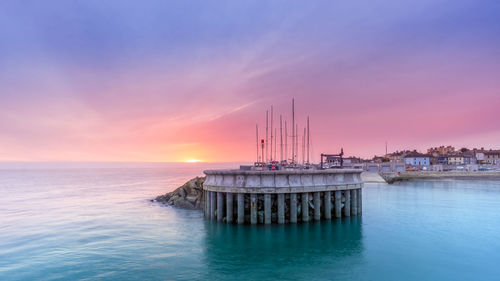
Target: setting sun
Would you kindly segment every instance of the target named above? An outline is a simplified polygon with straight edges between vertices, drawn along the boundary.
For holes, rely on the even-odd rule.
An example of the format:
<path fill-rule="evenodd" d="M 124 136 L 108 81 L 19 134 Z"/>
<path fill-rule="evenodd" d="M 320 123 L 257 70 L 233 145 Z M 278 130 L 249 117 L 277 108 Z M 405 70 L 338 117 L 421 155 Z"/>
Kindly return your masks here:
<path fill-rule="evenodd" d="M 195 159 L 190 159 L 185 162 L 191 163 L 194 163 L 201 162 L 201 160 Z"/>

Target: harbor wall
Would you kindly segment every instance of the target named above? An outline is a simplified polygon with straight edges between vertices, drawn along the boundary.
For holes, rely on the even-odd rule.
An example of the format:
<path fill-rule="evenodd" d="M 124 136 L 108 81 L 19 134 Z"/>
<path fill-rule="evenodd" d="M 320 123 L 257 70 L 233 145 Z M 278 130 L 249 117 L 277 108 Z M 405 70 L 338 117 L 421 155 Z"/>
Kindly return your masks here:
<path fill-rule="evenodd" d="M 361 178 L 361 169 L 332 169 L 330 170 L 291 170 L 269 171 L 223 170 L 213 170 L 205 171 L 206 177 L 203 187 L 204 197 L 210 199 L 205 201 L 204 212 L 208 219 L 229 223 L 272 224 L 293 223 L 344 217 L 361 214 L 362 210 L 362 192 L 363 182 Z"/>

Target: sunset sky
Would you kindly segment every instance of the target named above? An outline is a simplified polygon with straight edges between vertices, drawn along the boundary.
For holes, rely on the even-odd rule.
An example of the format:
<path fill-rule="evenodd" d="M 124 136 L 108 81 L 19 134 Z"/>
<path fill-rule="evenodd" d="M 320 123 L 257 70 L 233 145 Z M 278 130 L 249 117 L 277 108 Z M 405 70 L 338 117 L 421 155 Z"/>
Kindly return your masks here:
<path fill-rule="evenodd" d="M 253 161 L 255 157 L 255 124 L 259 123 L 262 137 L 266 110 L 271 105 L 291 123 L 291 99 L 295 97 L 297 117 L 301 131 L 310 114 L 314 160 L 319 160 L 319 153 L 337 153 L 342 146 L 347 154 L 367 157 L 384 154 L 386 140 L 390 150 L 415 148 L 420 150 L 439 145 L 500 148 L 500 1 L 452 0 L 389 1 L 385 0 L 349 1 L 103 1 L 18 1 L 0 1 L 0 161 L 186 161 L 194 159 L 205 161 Z"/>

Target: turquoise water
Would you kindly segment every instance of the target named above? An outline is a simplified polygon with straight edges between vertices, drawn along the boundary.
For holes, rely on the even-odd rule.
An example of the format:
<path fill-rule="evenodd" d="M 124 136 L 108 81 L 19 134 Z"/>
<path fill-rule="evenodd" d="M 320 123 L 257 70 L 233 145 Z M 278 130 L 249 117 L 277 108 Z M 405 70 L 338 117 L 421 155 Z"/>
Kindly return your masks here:
<path fill-rule="evenodd" d="M 500 280 L 500 182 L 486 181 L 458 181 L 406 183 L 398 185 L 366 184 L 363 194 L 363 217 L 299 225 L 250 227 L 219 224 L 205 221 L 201 212 L 175 209 L 150 202 L 153 197 L 171 190 L 193 176 L 200 174 L 203 168 L 217 168 L 225 165 L 189 164 L 105 165 L 95 168 L 90 164 L 81 165 L 71 164 L 43 169 L 37 167 L 18 165 L 13 168 L 4 163 L 0 168 L 0 280 L 217 280 L 257 280 L 272 279 L 295 280 Z"/>

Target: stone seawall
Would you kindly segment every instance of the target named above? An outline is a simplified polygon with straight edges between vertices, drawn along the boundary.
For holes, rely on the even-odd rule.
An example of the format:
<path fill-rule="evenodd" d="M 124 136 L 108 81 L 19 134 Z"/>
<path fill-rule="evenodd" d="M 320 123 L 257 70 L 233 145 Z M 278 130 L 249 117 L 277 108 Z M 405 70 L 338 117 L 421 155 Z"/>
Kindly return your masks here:
<path fill-rule="evenodd" d="M 488 171 L 466 172 L 440 172 L 423 171 L 419 172 L 413 172 L 391 173 L 382 173 L 381 176 L 385 179 L 387 183 L 392 183 L 400 181 L 418 180 L 431 179 L 447 179 L 468 180 L 472 179 L 491 180 L 500 180 L 500 171 Z"/>

